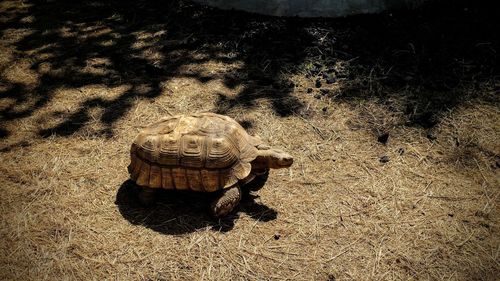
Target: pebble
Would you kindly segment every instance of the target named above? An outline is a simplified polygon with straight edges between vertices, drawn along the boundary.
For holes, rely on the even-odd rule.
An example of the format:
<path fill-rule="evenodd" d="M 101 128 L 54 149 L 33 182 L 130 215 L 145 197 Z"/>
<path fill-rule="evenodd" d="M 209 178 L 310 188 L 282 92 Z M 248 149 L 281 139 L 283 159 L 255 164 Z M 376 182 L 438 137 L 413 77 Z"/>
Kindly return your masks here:
<path fill-rule="evenodd" d="M 389 133 L 384 133 L 380 135 L 379 135 L 377 140 L 379 140 L 377 141 L 383 144 L 386 144 L 388 140 L 389 136 Z"/>
<path fill-rule="evenodd" d="M 327 74 L 325 78 L 327 84 L 332 84 L 336 82 L 336 78 L 334 74 Z"/>
<path fill-rule="evenodd" d="M 432 141 L 436 140 L 437 139 L 437 135 L 433 132 L 429 131 L 427 134 L 427 138 Z"/>
<path fill-rule="evenodd" d="M 390 161 L 389 156 L 383 156 L 378 160 L 382 163 L 386 163 Z"/>

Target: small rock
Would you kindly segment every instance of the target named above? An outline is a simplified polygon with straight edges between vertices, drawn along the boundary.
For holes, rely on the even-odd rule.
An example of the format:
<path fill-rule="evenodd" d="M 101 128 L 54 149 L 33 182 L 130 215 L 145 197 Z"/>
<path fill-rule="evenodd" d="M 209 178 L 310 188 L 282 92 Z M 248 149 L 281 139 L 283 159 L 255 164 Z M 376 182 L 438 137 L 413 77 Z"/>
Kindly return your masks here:
<path fill-rule="evenodd" d="M 328 109 L 327 107 L 323 107 L 322 110 L 325 114 L 326 113 Z"/>
<path fill-rule="evenodd" d="M 481 226 L 486 228 L 490 228 L 490 225 L 487 223 L 481 222 L 480 224 Z"/>
<path fill-rule="evenodd" d="M 320 70 L 317 66 L 313 66 L 310 70 L 310 73 L 313 75 L 317 75 L 320 71 Z"/>
<path fill-rule="evenodd" d="M 453 213 L 449 213 L 448 216 L 450 217 L 454 217 L 454 214 Z"/>
<path fill-rule="evenodd" d="M 430 131 L 427 133 L 427 138 L 432 141 L 436 140 L 437 138 L 437 136 L 434 132 Z"/>
<path fill-rule="evenodd" d="M 327 74 L 325 78 L 327 84 L 332 84 L 336 82 L 336 78 L 334 74 Z"/>
<path fill-rule="evenodd" d="M 280 234 L 276 233 L 275 235 L 274 233 L 274 238 L 275 240 L 279 240 L 281 236 Z"/>
<path fill-rule="evenodd" d="M 313 89 L 311 88 L 307 88 L 307 93 L 312 93 Z"/>
<path fill-rule="evenodd" d="M 438 123 L 439 119 L 436 113 L 429 111 L 418 115 L 413 118 L 414 123 L 415 123 L 425 128 L 431 128 L 435 126 Z"/>
<path fill-rule="evenodd" d="M 381 144 L 386 144 L 388 140 L 389 136 L 389 133 L 384 133 L 378 136 L 378 142 L 383 143 Z"/>
<path fill-rule="evenodd" d="M 382 163 L 386 163 L 390 161 L 389 156 L 383 156 L 378 160 Z"/>
<path fill-rule="evenodd" d="M 336 74 L 337 74 L 337 69 L 334 67 L 329 67 L 326 71 L 327 73 Z"/>
<path fill-rule="evenodd" d="M 320 88 L 322 85 L 321 81 L 318 79 L 315 81 L 315 86 L 316 88 Z"/>

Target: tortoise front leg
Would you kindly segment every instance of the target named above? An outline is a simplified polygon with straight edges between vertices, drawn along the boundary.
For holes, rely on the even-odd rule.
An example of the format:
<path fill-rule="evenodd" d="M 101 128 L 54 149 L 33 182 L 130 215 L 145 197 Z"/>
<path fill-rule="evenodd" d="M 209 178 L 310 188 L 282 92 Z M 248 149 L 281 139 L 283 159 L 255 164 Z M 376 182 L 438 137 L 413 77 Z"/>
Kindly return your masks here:
<path fill-rule="evenodd" d="M 153 204 L 155 201 L 155 195 L 157 190 L 156 188 L 142 187 L 138 187 L 140 188 L 138 196 L 140 203 L 147 206 Z"/>
<path fill-rule="evenodd" d="M 233 186 L 222 191 L 222 195 L 212 202 L 211 206 L 211 210 L 212 214 L 216 217 L 222 217 L 228 214 L 237 206 L 241 199 L 241 190 L 237 184 Z"/>
<path fill-rule="evenodd" d="M 265 170 L 260 170 L 252 171 L 252 173 L 254 173 L 253 179 L 247 183 L 244 187 L 245 191 L 257 191 L 261 189 L 265 184 L 268 178 L 269 174 L 269 169 L 263 169 Z"/>

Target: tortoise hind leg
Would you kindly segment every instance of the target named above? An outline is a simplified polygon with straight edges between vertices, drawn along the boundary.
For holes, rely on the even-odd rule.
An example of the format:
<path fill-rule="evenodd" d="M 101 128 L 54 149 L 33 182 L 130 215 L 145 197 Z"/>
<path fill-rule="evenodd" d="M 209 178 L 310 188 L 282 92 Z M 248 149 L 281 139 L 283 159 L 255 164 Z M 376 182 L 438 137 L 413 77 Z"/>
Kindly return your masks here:
<path fill-rule="evenodd" d="M 146 187 L 140 187 L 138 198 L 141 204 L 146 205 L 144 206 L 152 205 L 155 201 L 156 197 L 157 189 Z"/>
<path fill-rule="evenodd" d="M 238 185 L 235 185 L 222 191 L 222 193 L 217 199 L 212 202 L 211 206 L 211 210 L 212 214 L 216 217 L 221 217 L 225 216 L 231 212 L 239 203 L 241 199 L 241 191 Z"/>

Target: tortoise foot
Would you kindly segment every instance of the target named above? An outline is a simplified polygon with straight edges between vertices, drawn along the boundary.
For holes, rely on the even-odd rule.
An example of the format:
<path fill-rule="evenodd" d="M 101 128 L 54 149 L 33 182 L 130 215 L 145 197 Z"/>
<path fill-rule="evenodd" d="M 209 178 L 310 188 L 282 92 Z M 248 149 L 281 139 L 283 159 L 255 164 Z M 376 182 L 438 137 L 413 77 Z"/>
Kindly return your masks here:
<path fill-rule="evenodd" d="M 239 187 L 235 186 L 228 189 L 224 190 L 221 196 L 214 201 L 211 205 L 211 210 L 212 214 L 216 217 L 223 217 L 229 214 L 239 203 L 241 199 L 241 191 Z"/>

